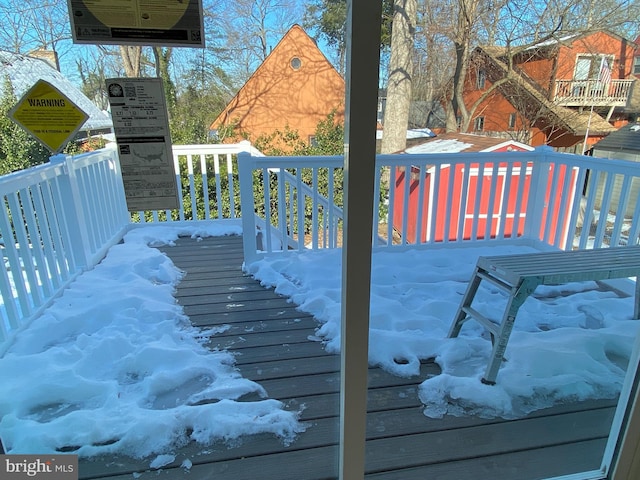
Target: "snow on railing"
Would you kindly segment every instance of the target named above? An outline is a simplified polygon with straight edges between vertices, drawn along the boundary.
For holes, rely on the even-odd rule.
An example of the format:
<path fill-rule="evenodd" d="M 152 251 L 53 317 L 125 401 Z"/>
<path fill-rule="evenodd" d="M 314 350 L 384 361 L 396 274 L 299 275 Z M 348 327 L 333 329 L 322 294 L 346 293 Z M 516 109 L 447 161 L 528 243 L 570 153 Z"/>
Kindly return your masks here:
<path fill-rule="evenodd" d="M 374 212 L 374 247 L 383 248 L 459 245 L 472 242 L 526 242 L 542 248 L 581 249 L 638 243 L 640 205 L 637 200 L 640 187 L 640 168 L 632 162 L 556 153 L 550 147 L 541 147 L 532 152 L 380 155 L 376 158 L 377 176 L 375 197 L 381 199 Z M 303 248 L 333 248 L 341 245 L 342 209 L 341 184 L 335 185 L 335 178 L 341 178 L 342 157 L 253 157 L 248 154 L 239 154 L 242 211 L 253 211 L 255 215 L 243 215 L 243 232 L 259 231 L 258 235 L 245 235 L 245 261 L 250 261 L 264 253 Z M 326 192 L 320 192 L 323 184 L 317 179 L 331 177 Z"/>
<path fill-rule="evenodd" d="M 105 149 L 73 157 L 62 155 L 52 157 L 50 163 L 0 177 L 0 195 L 3 199 L 0 214 L 0 233 L 2 240 L 3 267 L 0 271 L 0 291 L 2 298 L 0 313 L 0 351 L 12 335 L 52 301 L 55 297 L 76 275 L 100 261 L 110 246 L 122 238 L 123 230 L 129 222 L 126 208 L 118 159 L 114 149 Z"/>

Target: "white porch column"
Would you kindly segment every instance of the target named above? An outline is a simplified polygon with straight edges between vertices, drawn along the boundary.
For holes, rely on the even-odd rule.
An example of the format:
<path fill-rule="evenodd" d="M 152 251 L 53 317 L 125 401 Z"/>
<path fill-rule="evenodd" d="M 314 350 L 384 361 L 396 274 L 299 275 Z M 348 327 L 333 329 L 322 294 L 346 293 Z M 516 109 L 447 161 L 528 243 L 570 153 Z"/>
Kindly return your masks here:
<path fill-rule="evenodd" d="M 340 480 L 359 480 L 364 476 L 367 390 L 369 311 L 375 168 L 376 120 L 378 89 L 381 18 L 381 0 L 348 0 L 345 135 L 344 190 L 344 233 L 342 275 L 340 433 L 339 476 Z"/>

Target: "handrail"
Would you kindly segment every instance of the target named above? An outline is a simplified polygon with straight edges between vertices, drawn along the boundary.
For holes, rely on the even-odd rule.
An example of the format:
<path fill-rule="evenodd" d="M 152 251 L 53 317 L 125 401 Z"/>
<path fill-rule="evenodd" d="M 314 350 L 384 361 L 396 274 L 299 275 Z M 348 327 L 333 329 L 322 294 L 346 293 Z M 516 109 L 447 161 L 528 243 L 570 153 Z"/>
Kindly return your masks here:
<path fill-rule="evenodd" d="M 104 149 L 75 156 L 59 155 L 52 157 L 49 163 L 0 177 L 0 193 L 3 207 L 0 211 L 0 246 L 4 268 L 0 268 L 0 355 L 6 349 L 15 333 L 43 311 L 75 277 L 101 260 L 111 246 L 121 240 L 124 234 L 131 226 L 132 217 L 127 208 L 119 161 L 115 145 Z M 184 145 L 172 147 L 176 165 L 187 165 L 184 173 L 178 169 L 176 178 L 179 186 L 189 185 L 193 191 L 197 188 L 205 191 L 205 202 L 209 202 L 211 196 L 218 201 L 209 203 L 205 215 L 187 216 L 184 197 L 180 198 L 180 212 L 142 212 L 136 220 L 144 222 L 207 220 L 223 218 L 236 218 L 239 214 L 239 195 L 235 186 L 238 181 L 236 157 L 239 152 L 250 152 L 255 156 L 263 155 L 247 142 L 231 145 Z M 196 181 L 194 163 L 202 168 L 199 187 Z M 209 173 L 213 176 L 213 190 L 207 190 Z M 222 209 L 222 199 L 226 194 L 228 208 Z"/>
<path fill-rule="evenodd" d="M 245 234 L 245 262 L 257 257 L 257 252 L 262 251 L 266 252 L 325 248 L 335 248 L 340 245 L 341 223 L 343 219 L 343 213 L 336 201 L 341 192 L 341 181 L 336 189 L 336 171 L 342 172 L 343 160 L 340 156 L 326 157 L 254 157 L 246 153 L 241 153 L 238 158 L 240 179 L 241 207 L 242 212 L 254 212 L 254 215 L 242 215 L 243 232 L 256 232 L 256 236 Z M 319 176 L 326 176 L 327 191 L 326 196 L 320 193 Z M 261 182 L 257 187 L 254 182 L 254 171 Z M 308 180 L 303 180 L 303 174 L 308 174 Z M 262 200 L 256 203 L 256 197 Z"/>

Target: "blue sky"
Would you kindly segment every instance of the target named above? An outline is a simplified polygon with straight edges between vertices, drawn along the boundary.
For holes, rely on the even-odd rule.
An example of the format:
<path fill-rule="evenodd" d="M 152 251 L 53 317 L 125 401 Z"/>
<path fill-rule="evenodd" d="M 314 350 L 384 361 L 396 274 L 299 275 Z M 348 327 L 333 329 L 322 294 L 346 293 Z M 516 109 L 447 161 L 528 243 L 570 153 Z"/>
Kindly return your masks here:
<path fill-rule="evenodd" d="M 98 52 L 98 47 L 90 45 L 75 45 L 71 40 L 71 31 L 69 22 L 67 2 L 55 2 L 56 13 L 55 17 L 50 15 L 41 15 L 42 9 L 31 7 L 34 3 L 37 4 L 44 0 L 31 0 L 24 2 L 17 0 L 0 0 L 0 19 L 4 25 L 14 25 L 15 28 L 4 28 L 0 35 L 0 48 L 16 51 L 15 45 L 20 43 L 19 53 L 26 53 L 37 46 L 38 40 L 37 29 L 28 27 L 27 21 L 36 22 L 47 21 L 47 17 L 63 19 L 58 28 L 57 36 L 64 35 L 68 39 L 56 41 L 55 47 L 59 57 L 61 72 L 73 82 L 79 86 L 81 82 L 77 64 L 78 59 L 84 59 L 90 64 Z M 183 66 L 188 65 L 191 55 L 202 56 L 202 49 L 180 48 L 174 50 L 174 56 L 178 59 L 174 68 L 178 69 Z M 272 30 L 277 30 L 272 24 L 281 25 L 280 31 L 287 29 L 289 25 L 285 25 L 282 18 L 275 13 L 267 17 L 266 28 Z M 298 13 L 292 16 L 285 17 L 287 21 L 300 23 L 304 7 L 305 0 L 292 0 L 297 3 Z M 268 48 L 274 48 L 282 36 L 279 31 L 275 31 L 268 36 Z M 210 37 L 215 28 L 215 22 L 212 26 L 211 21 L 205 21 L 205 28 Z M 318 46 L 331 61 L 331 52 L 322 43 Z M 269 8 L 273 8 L 274 2 L 269 0 L 255 2 Z M 221 11 L 229 10 L 227 2 L 220 2 L 217 8 Z M 230 70 L 232 66 L 220 65 L 221 61 L 220 57 L 215 61 L 225 70 Z M 223 37 L 219 37 L 219 43 L 223 46 L 226 42 Z M 212 47 L 214 41 L 208 40 L 208 47 Z M 211 2 L 204 0 L 206 7 Z M 236 7 L 242 3 L 236 2 Z"/>

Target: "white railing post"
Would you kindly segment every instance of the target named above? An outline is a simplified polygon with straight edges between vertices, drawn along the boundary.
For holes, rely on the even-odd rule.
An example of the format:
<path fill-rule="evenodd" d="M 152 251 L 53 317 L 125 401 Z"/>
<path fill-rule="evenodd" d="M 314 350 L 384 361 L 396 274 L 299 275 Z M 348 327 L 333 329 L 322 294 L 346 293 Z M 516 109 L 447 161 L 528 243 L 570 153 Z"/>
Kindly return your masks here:
<path fill-rule="evenodd" d="M 553 148 L 546 146 L 536 148 L 535 158 L 533 164 L 529 189 L 528 203 L 526 211 L 524 230 L 523 229 L 525 238 L 534 238 L 539 241 L 544 227 L 542 222 L 544 211 L 547 206 L 546 193 L 549 178 L 550 162 L 547 157 L 551 153 L 553 153 Z"/>
<path fill-rule="evenodd" d="M 64 215 L 64 224 L 69 250 L 73 257 L 73 262 L 77 268 L 85 268 L 91 265 L 91 251 L 89 243 L 89 235 L 86 226 L 86 220 L 82 206 L 81 197 L 77 181 L 77 176 L 73 164 L 73 157 L 61 153 L 50 158 L 51 164 L 59 164 L 63 165 L 64 175 L 58 178 L 58 182 L 60 186 L 59 199 L 62 203 L 58 211 Z"/>
<path fill-rule="evenodd" d="M 253 162 L 250 154 L 245 152 L 240 152 L 238 155 L 238 166 L 240 189 L 241 213 L 243 240 L 243 247 L 245 264 L 251 263 L 257 259 L 257 233 L 255 213 L 255 207 L 253 191 Z M 268 178 L 265 187 L 269 188 Z"/>

